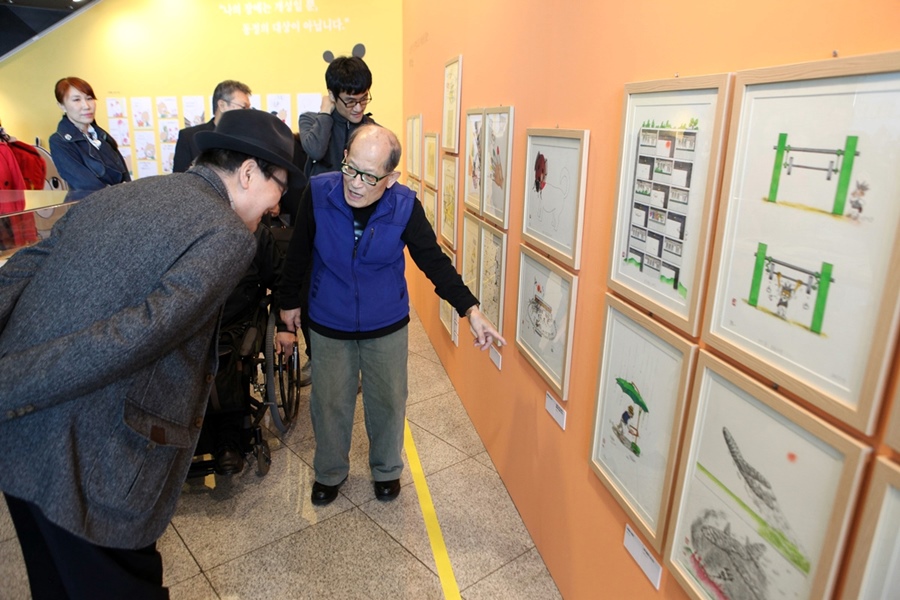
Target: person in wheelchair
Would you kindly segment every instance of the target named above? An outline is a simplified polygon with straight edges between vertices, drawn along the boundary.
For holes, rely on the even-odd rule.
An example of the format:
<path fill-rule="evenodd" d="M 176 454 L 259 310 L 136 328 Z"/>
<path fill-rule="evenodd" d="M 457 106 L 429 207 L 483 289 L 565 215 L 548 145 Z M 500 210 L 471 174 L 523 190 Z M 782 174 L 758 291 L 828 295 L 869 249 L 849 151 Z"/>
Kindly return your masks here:
<path fill-rule="evenodd" d="M 219 369 L 211 392 L 198 450 L 207 449 L 213 454 L 216 473 L 226 475 L 240 473 L 244 464 L 244 419 L 249 410 L 250 374 L 246 372 L 247 365 L 242 361 L 241 350 L 247 330 L 253 326 L 259 335 L 264 335 L 267 312 L 265 304 L 267 290 L 274 289 L 283 264 L 284 255 L 269 227 L 262 222 L 256 231 L 257 245 L 256 255 L 239 283 L 229 296 L 224 306 L 219 338 Z"/>

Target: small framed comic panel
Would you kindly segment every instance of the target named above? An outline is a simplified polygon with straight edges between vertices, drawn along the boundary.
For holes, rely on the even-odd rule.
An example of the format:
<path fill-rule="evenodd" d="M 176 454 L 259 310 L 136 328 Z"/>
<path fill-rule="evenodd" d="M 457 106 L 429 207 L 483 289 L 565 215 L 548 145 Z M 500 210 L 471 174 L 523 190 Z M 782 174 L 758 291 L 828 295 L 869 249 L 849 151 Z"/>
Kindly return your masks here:
<path fill-rule="evenodd" d="M 507 234 L 486 223 L 481 224 L 480 271 L 480 285 L 478 296 L 480 303 L 480 310 L 502 336 L 505 293 Z"/>
<path fill-rule="evenodd" d="M 459 147 L 460 97 L 462 74 L 462 54 L 446 62 L 444 69 L 442 132 L 443 150 L 457 155 Z"/>
<path fill-rule="evenodd" d="M 900 52 L 736 73 L 728 154 L 709 294 L 713 304 L 706 312 L 702 337 L 712 347 L 864 433 L 871 434 L 885 386 L 888 360 L 896 338 L 900 291 L 900 202 L 895 201 L 900 195 Z"/>
<path fill-rule="evenodd" d="M 484 148 L 484 110 L 479 108 L 466 110 L 466 124 L 465 177 L 464 203 L 466 208 L 476 214 L 481 215 L 482 190 L 483 186 Z"/>
<path fill-rule="evenodd" d="M 512 149 L 514 125 L 514 107 L 485 108 L 484 115 L 484 133 L 485 141 L 482 172 L 484 176 L 481 214 L 489 221 L 504 230 L 508 228 L 508 221 L 510 190 L 509 177 L 512 164 Z"/>
<path fill-rule="evenodd" d="M 440 319 L 451 339 L 456 342 L 453 335 L 455 331 L 459 328 L 454 326 L 454 320 L 458 320 L 458 315 L 450 303 L 441 298 L 438 298 L 439 304 L 439 313 Z M 454 252 L 442 244 L 439 246 L 446 256 L 447 255 L 454 267 L 456 267 L 456 256 Z"/>
<path fill-rule="evenodd" d="M 407 118 L 407 142 L 405 150 L 407 157 L 406 163 L 407 169 L 407 174 L 421 180 L 423 174 L 422 163 L 422 116 L 419 114 Z"/>
<path fill-rule="evenodd" d="M 900 380 L 895 385 L 891 409 L 887 416 L 888 422 L 886 432 L 884 438 L 884 443 L 888 444 L 894 451 L 900 453 Z M 900 354 L 895 360 L 894 373 L 900 373 Z"/>
<path fill-rule="evenodd" d="M 677 451 L 680 446 L 684 410 L 697 347 L 612 295 L 607 294 L 604 341 L 600 366 L 591 457 L 591 467 L 657 552 L 661 554 L 675 470 Z"/>
<path fill-rule="evenodd" d="M 455 156 L 443 155 L 441 162 L 441 210 L 440 233 L 441 240 L 452 249 L 456 248 L 458 208 L 458 168 L 459 158 Z"/>
<path fill-rule="evenodd" d="M 589 130 L 527 129 L 526 177 L 523 228 L 523 236 L 526 241 L 545 252 L 557 260 L 576 270 L 580 268 L 580 252 L 582 232 L 589 136 Z"/>
<path fill-rule="evenodd" d="M 885 457 L 879 457 L 876 461 L 856 536 L 855 546 L 846 565 L 846 576 L 844 588 L 840 597 L 845 599 L 876 600 L 891 598 L 900 590 L 900 538 L 897 534 L 900 529 L 900 467 Z"/>
<path fill-rule="evenodd" d="M 437 178 L 438 172 L 438 160 L 439 154 L 438 149 L 439 145 L 438 142 L 439 134 L 435 133 L 424 133 L 424 173 L 423 180 L 425 184 L 437 190 L 438 184 Z"/>
<path fill-rule="evenodd" d="M 689 336 L 698 336 L 702 300 L 705 288 L 711 227 L 720 176 L 725 115 L 728 105 L 730 74 L 626 84 L 625 89 L 625 107 L 620 158 L 618 192 L 608 285 L 611 289 L 660 317 Z"/>
<path fill-rule="evenodd" d="M 462 264 L 459 270 L 464 283 L 473 294 L 477 294 L 480 287 L 480 258 L 481 236 L 481 221 L 464 211 L 463 219 Z"/>
<path fill-rule="evenodd" d="M 437 192 L 433 189 L 427 186 L 423 186 L 414 179 L 408 180 L 416 186 L 408 186 L 415 190 L 421 189 L 422 193 L 422 202 L 426 217 L 437 235 L 438 224 L 437 217 Z"/>
<path fill-rule="evenodd" d="M 678 480 L 665 543 L 665 560 L 670 571 L 691 597 L 715 600 L 722 598 L 829 598 L 869 448 L 712 355 L 701 351 L 694 377 L 685 444 L 681 452 Z"/>
<path fill-rule="evenodd" d="M 516 337 L 516 346 L 541 375 L 561 400 L 567 401 L 573 337 L 578 277 L 523 244 L 520 248 L 520 258 Z"/>

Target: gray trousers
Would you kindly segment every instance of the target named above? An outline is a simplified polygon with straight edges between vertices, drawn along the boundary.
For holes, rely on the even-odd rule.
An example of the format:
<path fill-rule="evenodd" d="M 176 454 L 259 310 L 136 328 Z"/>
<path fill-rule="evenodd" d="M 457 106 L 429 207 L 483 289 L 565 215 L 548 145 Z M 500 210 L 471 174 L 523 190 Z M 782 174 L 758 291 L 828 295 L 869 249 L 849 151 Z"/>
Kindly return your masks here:
<path fill-rule="evenodd" d="M 349 455 L 359 377 L 361 372 L 365 423 L 369 444 L 369 464 L 373 481 L 387 481 L 399 478 L 403 467 L 401 453 L 403 444 L 406 403 L 408 394 L 408 326 L 384 337 L 364 340 L 341 340 L 325 337 L 311 330 L 312 364 L 311 416 L 316 442 L 314 465 L 316 481 L 325 485 L 337 485 L 349 474 Z"/>

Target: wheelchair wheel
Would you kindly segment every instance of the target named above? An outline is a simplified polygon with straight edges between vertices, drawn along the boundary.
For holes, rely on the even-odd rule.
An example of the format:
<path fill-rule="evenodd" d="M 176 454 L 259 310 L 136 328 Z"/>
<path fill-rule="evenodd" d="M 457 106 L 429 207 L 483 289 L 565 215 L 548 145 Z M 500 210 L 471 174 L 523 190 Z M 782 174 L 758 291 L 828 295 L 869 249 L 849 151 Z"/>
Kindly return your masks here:
<path fill-rule="evenodd" d="M 273 423 L 281 433 L 286 433 L 296 416 L 299 406 L 299 352 L 296 342 L 292 355 L 286 358 L 281 354 L 275 352 L 275 314 L 271 313 L 268 320 L 264 353 L 265 357 L 265 375 L 266 403 L 270 406 Z"/>

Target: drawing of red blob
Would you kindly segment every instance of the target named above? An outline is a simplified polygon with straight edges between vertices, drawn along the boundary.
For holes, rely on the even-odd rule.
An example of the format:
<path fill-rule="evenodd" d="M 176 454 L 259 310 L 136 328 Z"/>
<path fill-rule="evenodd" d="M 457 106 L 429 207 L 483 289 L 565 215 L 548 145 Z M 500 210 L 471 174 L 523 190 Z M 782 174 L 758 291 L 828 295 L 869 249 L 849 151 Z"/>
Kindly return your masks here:
<path fill-rule="evenodd" d="M 794 463 L 796 462 L 798 457 L 797 456 L 794 452 L 788 452 L 787 455 L 787 459 L 790 463 Z"/>
<path fill-rule="evenodd" d="M 534 190 L 540 194 L 546 185 L 547 169 L 547 161 L 543 154 L 539 152 L 536 157 L 534 171 Z"/>

